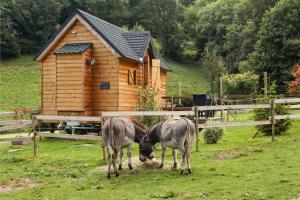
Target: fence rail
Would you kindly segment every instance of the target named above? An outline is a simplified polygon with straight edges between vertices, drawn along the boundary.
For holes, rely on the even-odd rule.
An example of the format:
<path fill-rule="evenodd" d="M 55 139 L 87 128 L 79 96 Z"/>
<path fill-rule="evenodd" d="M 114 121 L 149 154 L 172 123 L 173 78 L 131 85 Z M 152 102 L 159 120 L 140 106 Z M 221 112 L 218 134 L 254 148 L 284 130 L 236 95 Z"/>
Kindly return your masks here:
<path fill-rule="evenodd" d="M 99 141 L 103 138 L 101 136 L 89 135 L 74 135 L 64 134 L 60 134 L 48 133 L 38 132 L 37 135 L 42 137 L 51 138 L 69 139 L 72 140 L 86 140 Z"/>
<path fill-rule="evenodd" d="M 19 129 L 30 127 L 32 127 L 32 122 L 31 120 L 27 122 L 26 122 L 16 125 L 11 125 L 0 127 L 0 132 L 6 131 L 10 130 Z"/>
<path fill-rule="evenodd" d="M 249 109 L 266 108 L 270 108 L 272 107 L 268 104 L 255 104 L 257 105 L 249 104 L 245 104 L 243 105 L 223 105 L 207 106 L 197 106 L 197 107 L 199 111 L 216 110 L 232 110 L 245 109 Z"/>
<path fill-rule="evenodd" d="M 0 138 L 0 142 L 6 142 L 17 141 L 30 140 L 33 138 L 29 136 L 27 137 L 12 137 L 4 138 Z"/>
<path fill-rule="evenodd" d="M 100 123 L 102 118 L 100 117 L 95 117 L 79 116 L 59 116 L 43 115 L 37 115 L 33 117 L 38 120 L 51 121 L 64 121 L 64 122 L 68 121 L 72 121 L 87 122 L 85 121 L 92 122 L 98 122 Z"/>
<path fill-rule="evenodd" d="M 56 138 L 66 139 L 81 140 L 94 140 L 99 141 L 103 138 L 101 136 L 85 135 L 78 135 L 58 134 L 38 132 L 36 131 L 36 127 L 39 124 L 35 121 L 71 121 L 86 122 L 103 123 L 104 118 L 114 117 L 147 116 L 192 116 L 195 120 L 196 127 L 201 128 L 226 127 L 246 126 L 263 125 L 272 125 L 272 139 L 274 139 L 275 131 L 275 126 L 276 120 L 287 119 L 293 119 L 300 118 L 300 114 L 286 115 L 275 115 L 275 110 L 276 104 L 293 104 L 300 103 L 300 98 L 289 98 L 287 99 L 279 99 L 271 100 L 269 104 L 255 104 L 233 105 L 198 106 L 194 107 L 190 110 L 184 111 L 145 111 L 123 112 L 102 112 L 100 116 L 95 116 L 91 117 L 85 116 L 61 116 L 39 115 L 35 115 L 33 118 L 33 122 L 29 120 L 19 120 L 21 121 L 12 120 L 0 121 L 0 132 L 3 131 L 22 128 L 29 127 L 33 127 L 33 137 L 34 155 L 36 155 L 36 136 Z M 271 110 L 271 115 L 269 120 L 257 121 L 224 122 L 220 123 L 209 123 L 199 124 L 199 120 L 202 120 L 199 116 L 199 111 L 216 110 L 228 110 L 251 109 L 256 109 L 258 108 L 263 108 Z M 16 116 L 16 112 L 1 112 L 0 116 Z M 1 138 L 0 141 L 9 141 L 16 140 L 16 138 Z M 198 149 L 198 131 L 197 136 L 196 148 Z M 293 106 L 289 106 L 290 109 L 293 109 Z"/>
<path fill-rule="evenodd" d="M 300 118 L 300 114 L 292 114 L 290 115 L 278 115 L 274 116 L 275 121 L 276 120 L 287 119 L 293 119 Z"/>
<path fill-rule="evenodd" d="M 296 103 L 300 103 L 300 98 L 288 98 L 284 99 L 276 99 L 274 100 L 275 104 L 285 104 Z"/>
<path fill-rule="evenodd" d="M 192 110 L 190 111 L 142 111 L 124 112 L 102 112 L 101 116 L 104 117 L 112 117 L 129 116 L 185 116 L 194 115 L 194 111 Z"/>
<path fill-rule="evenodd" d="M 243 126 L 247 126 L 262 125 L 266 125 L 271 124 L 271 121 L 269 120 L 266 120 L 262 121 L 248 121 L 236 122 L 220 123 L 204 124 L 200 124 L 199 123 L 198 128 L 206 128 L 223 127 L 230 127 Z"/>

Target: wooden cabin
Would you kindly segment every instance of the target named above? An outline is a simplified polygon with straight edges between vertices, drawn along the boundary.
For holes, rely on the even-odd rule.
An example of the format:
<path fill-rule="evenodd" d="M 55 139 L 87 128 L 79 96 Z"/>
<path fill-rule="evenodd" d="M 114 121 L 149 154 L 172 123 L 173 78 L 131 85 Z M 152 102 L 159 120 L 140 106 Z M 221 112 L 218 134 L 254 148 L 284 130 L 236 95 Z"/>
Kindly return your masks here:
<path fill-rule="evenodd" d="M 41 89 L 42 93 L 41 104 L 41 112 L 45 115 L 72 115 L 93 116 L 98 115 L 103 111 L 132 111 L 138 101 L 138 95 L 137 90 L 139 86 L 150 86 L 154 87 L 158 94 L 157 99 L 161 105 L 165 103 L 160 97 L 166 95 L 166 76 L 170 69 L 167 65 L 156 56 L 153 47 L 150 32 L 129 32 L 78 9 L 64 24 L 61 28 L 47 43 L 40 51 L 34 60 L 41 62 Z"/>

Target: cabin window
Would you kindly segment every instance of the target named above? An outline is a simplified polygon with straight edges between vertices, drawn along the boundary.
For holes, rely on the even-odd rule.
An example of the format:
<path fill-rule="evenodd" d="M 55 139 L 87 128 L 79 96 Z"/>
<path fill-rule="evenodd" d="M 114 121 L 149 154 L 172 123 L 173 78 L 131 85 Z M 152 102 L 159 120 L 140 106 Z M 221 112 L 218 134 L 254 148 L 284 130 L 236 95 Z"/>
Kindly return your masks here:
<path fill-rule="evenodd" d="M 128 84 L 131 85 L 136 85 L 137 81 L 136 74 L 136 70 L 128 70 Z"/>

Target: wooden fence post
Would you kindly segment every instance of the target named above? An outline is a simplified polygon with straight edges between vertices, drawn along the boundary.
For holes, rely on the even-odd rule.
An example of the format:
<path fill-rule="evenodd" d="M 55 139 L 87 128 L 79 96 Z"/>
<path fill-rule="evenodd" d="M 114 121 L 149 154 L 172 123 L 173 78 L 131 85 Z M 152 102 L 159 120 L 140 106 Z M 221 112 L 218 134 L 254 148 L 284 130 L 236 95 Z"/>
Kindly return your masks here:
<path fill-rule="evenodd" d="M 33 149 L 34 157 L 36 157 L 36 147 L 37 149 L 36 140 L 36 125 L 37 121 L 34 117 L 33 122 Z"/>
<path fill-rule="evenodd" d="M 199 124 L 198 126 L 199 121 L 198 110 L 198 106 L 195 106 L 195 110 L 194 108 L 195 112 L 195 121 L 196 135 L 196 151 L 200 150 L 199 149 Z"/>
<path fill-rule="evenodd" d="M 180 81 L 179 84 L 179 96 L 182 96 L 181 83 Z M 182 101 L 180 97 L 179 100 L 179 105 L 182 105 Z"/>
<path fill-rule="evenodd" d="M 276 122 L 274 116 L 275 118 L 275 103 L 274 99 L 271 99 L 271 117 L 272 131 L 272 141 L 276 140 L 275 139 L 275 124 Z"/>
<path fill-rule="evenodd" d="M 267 72 L 262 73 L 264 74 L 264 95 L 267 96 L 268 94 L 268 76 Z"/>
<path fill-rule="evenodd" d="M 223 78 L 221 75 L 219 82 L 219 91 L 220 105 L 224 105 L 223 92 Z M 223 118 L 222 121 L 223 123 L 224 121 L 224 110 L 221 110 L 221 117 Z"/>

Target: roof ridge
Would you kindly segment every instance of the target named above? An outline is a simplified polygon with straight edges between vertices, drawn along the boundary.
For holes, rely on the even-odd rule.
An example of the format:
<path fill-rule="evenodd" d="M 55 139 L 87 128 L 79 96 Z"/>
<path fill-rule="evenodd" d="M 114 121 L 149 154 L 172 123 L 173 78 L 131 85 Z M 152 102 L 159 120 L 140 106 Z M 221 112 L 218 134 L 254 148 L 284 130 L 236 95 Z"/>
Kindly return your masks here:
<path fill-rule="evenodd" d="M 120 30 L 121 31 L 126 32 L 130 32 L 126 30 L 111 23 L 107 21 L 103 20 L 99 18 L 84 11 L 79 9 L 77 9 L 77 11 L 83 14 L 88 15 L 91 17 L 92 17 L 100 21 L 116 28 Z"/>

